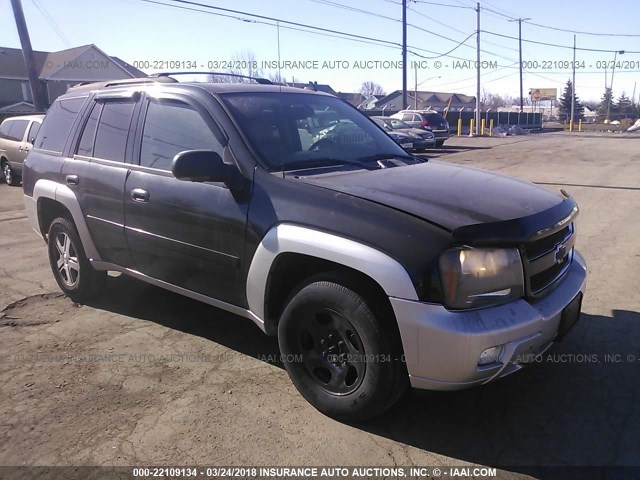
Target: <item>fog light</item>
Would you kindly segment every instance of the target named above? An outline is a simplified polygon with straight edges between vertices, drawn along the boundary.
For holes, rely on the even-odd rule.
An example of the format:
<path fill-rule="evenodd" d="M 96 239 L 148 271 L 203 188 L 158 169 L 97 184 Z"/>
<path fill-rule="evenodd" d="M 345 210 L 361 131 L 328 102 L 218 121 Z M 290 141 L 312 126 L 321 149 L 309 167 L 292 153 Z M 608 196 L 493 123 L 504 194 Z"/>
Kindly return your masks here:
<path fill-rule="evenodd" d="M 500 358 L 502 351 L 502 346 L 492 347 L 485 350 L 481 354 L 478 361 L 478 366 L 482 366 L 498 362 Z"/>

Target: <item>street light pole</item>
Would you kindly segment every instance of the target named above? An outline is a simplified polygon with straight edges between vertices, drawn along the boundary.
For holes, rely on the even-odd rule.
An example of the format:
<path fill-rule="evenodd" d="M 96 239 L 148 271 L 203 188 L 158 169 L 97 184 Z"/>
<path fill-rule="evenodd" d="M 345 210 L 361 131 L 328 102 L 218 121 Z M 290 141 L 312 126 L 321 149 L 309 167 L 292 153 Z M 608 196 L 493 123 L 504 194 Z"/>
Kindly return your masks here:
<path fill-rule="evenodd" d="M 616 51 L 614 57 L 614 61 L 612 69 L 610 88 L 607 105 L 607 117 L 606 115 L 607 122 L 610 122 L 610 110 L 611 102 L 613 94 L 613 83 L 615 71 L 615 68 L 618 54 L 623 54 L 626 52 L 623 50 L 619 50 L 621 51 Z"/>

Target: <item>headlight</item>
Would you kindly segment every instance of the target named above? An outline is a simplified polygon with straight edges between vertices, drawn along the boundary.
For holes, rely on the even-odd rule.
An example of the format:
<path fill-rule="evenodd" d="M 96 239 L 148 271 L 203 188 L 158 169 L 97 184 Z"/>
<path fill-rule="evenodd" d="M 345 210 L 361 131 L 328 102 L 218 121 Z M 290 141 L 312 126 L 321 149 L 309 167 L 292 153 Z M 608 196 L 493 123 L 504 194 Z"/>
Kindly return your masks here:
<path fill-rule="evenodd" d="M 408 135 L 411 137 L 415 138 L 419 138 L 421 137 L 417 134 L 413 132 L 408 132 Z"/>
<path fill-rule="evenodd" d="M 440 270 L 446 306 L 452 309 L 475 308 L 502 303 L 524 296 L 524 286 L 523 269 L 520 255 L 517 249 L 478 248 L 461 247 L 449 250 L 441 255 L 439 261 Z"/>

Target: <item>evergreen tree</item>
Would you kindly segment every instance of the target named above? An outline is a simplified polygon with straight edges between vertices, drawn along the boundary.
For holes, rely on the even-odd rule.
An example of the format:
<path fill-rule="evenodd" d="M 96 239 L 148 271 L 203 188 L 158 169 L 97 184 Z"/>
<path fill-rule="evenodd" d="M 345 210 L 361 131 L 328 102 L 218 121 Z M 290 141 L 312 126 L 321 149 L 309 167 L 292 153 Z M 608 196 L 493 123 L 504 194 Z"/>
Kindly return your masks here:
<path fill-rule="evenodd" d="M 568 80 L 559 102 L 559 116 L 561 121 L 570 121 L 571 117 L 571 113 L 572 97 L 574 100 L 574 121 L 577 121 L 583 118 L 584 108 L 574 91 L 573 85 L 570 79 Z"/>
<path fill-rule="evenodd" d="M 611 101 L 611 107 L 610 109 L 612 113 L 614 110 L 614 106 L 612 100 L 612 92 L 611 88 L 607 87 L 597 110 L 599 120 L 603 120 L 606 119 L 608 106 Z"/>
<path fill-rule="evenodd" d="M 616 104 L 616 109 L 619 114 L 627 116 L 633 116 L 634 112 L 633 113 L 634 107 L 630 98 L 626 96 L 624 91 L 619 98 Z"/>

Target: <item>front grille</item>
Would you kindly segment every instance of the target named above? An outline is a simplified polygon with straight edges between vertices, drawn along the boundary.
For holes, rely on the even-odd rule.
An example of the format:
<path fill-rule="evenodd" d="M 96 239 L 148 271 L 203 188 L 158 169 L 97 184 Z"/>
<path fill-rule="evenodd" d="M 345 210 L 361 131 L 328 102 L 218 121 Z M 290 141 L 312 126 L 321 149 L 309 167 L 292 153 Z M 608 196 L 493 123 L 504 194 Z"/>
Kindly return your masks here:
<path fill-rule="evenodd" d="M 523 255 L 527 294 L 531 297 L 540 297 L 552 290 L 557 283 L 568 271 L 573 258 L 573 249 L 575 238 L 574 223 L 570 224 L 558 231 L 523 245 Z"/>
<path fill-rule="evenodd" d="M 525 252 L 528 259 L 532 260 L 539 257 L 552 250 L 561 242 L 565 240 L 571 233 L 572 224 L 571 224 L 557 232 L 525 245 Z"/>

